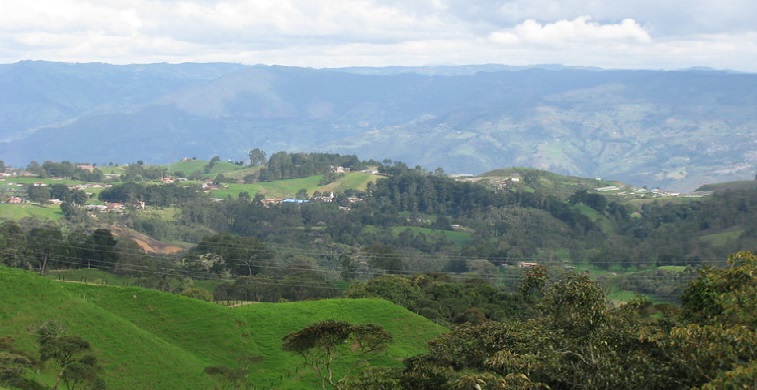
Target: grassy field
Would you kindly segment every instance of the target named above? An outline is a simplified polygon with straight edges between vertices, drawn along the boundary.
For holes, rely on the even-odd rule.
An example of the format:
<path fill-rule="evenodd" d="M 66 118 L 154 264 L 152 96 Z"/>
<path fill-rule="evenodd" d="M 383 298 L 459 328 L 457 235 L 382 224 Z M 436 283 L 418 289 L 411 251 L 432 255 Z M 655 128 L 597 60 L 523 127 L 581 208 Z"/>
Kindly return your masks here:
<path fill-rule="evenodd" d="M 42 220 L 51 220 L 56 221 L 63 218 L 63 214 L 58 205 L 44 205 L 44 206 L 29 204 L 10 204 L 0 203 L 0 221 L 5 220 L 12 220 L 16 221 L 26 217 L 31 217 Z"/>
<path fill-rule="evenodd" d="M 718 246 L 724 246 L 732 241 L 736 241 L 739 237 L 744 231 L 742 228 L 733 230 L 705 235 L 699 237 L 699 240 L 708 244 Z"/>
<path fill-rule="evenodd" d="M 310 196 L 316 191 L 324 192 L 333 191 L 338 192 L 348 189 L 365 190 L 369 182 L 375 182 L 380 176 L 373 175 L 362 173 L 350 173 L 332 183 L 323 186 L 319 184 L 323 177 L 322 175 L 317 175 L 304 178 L 281 180 L 270 182 L 262 182 L 250 184 L 226 183 L 223 188 L 215 190 L 211 193 L 214 198 L 221 199 L 229 197 L 236 198 L 240 192 L 247 192 L 251 197 L 258 193 L 262 193 L 267 198 L 288 198 L 293 197 L 299 190 L 305 189 Z"/>
<path fill-rule="evenodd" d="M 206 174 L 205 170 L 205 166 L 209 165 L 209 161 L 201 160 L 195 160 L 191 161 L 182 161 L 167 165 L 165 165 L 169 172 L 183 172 L 185 178 L 196 172 L 200 172 L 205 177 L 210 178 L 214 178 L 219 174 L 226 174 L 237 171 L 244 167 L 228 162 L 220 161 L 216 162 L 212 168 Z"/>
<path fill-rule="evenodd" d="M 204 367 L 215 365 L 235 366 L 240 356 L 260 356 L 262 360 L 250 368 L 249 384 L 261 388 L 298 389 L 317 387 L 317 379 L 310 370 L 303 368 L 300 358 L 281 350 L 281 337 L 319 320 L 336 319 L 357 323 L 377 323 L 393 334 L 394 342 L 377 363 L 384 365 L 399 365 L 404 357 L 424 352 L 426 340 L 446 330 L 425 319 L 386 301 L 370 299 L 351 300 L 341 299 L 292 303 L 260 304 L 231 308 L 179 296 L 133 287 L 94 285 L 57 281 L 21 270 L 0 268 L 0 334 L 14 338 L 17 347 L 35 356 L 37 347 L 30 329 L 42 320 L 58 319 L 66 324 L 70 334 L 81 336 L 91 343 L 97 355 L 105 367 L 103 374 L 110 389 L 212 389 L 219 384 L 203 373 Z M 49 385 L 53 379 L 55 368 L 50 366 L 30 375 Z"/>

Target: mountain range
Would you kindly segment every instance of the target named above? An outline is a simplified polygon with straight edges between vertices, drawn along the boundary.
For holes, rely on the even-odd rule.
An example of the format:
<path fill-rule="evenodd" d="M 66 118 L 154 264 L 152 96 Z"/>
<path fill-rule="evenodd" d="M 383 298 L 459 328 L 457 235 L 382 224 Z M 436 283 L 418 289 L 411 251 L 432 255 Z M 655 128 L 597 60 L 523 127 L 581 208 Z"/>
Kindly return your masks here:
<path fill-rule="evenodd" d="M 118 162 L 166 163 L 187 157 L 245 160 L 250 149 L 259 148 L 270 154 L 277 151 L 319 151 L 357 155 L 362 159 L 390 159 L 430 169 L 441 167 L 448 173 L 478 174 L 492 169 L 516 166 L 533 167 L 569 175 L 620 180 L 634 185 L 688 191 L 707 183 L 754 178 L 757 161 L 757 74 L 696 69 L 676 71 L 608 70 L 551 65 L 527 67 L 496 65 L 323 69 L 218 63 L 115 65 L 99 63 L 64 63 L 25 61 L 0 65 L 0 159 L 8 165 L 24 166 L 31 161 Z"/>

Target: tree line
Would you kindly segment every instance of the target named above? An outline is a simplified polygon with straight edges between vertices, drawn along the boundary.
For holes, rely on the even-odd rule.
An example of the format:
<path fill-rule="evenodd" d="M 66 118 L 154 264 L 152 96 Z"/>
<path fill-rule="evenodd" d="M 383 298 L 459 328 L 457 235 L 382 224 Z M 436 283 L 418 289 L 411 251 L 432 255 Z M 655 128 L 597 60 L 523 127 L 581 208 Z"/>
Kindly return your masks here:
<path fill-rule="evenodd" d="M 358 374 L 350 371 L 335 373 L 328 363 L 312 356 L 330 357 L 352 352 L 336 343 L 350 337 L 350 325 L 329 321 L 314 324 L 284 337 L 282 349 L 300 354 L 324 380 L 323 388 L 346 389 L 426 389 L 430 390 L 509 389 L 720 389 L 753 388 L 757 383 L 757 320 L 754 314 L 757 307 L 757 256 L 747 252 L 740 252 L 729 257 L 726 268 L 702 268 L 698 277 L 688 285 L 683 294 L 681 307 L 662 306 L 639 300 L 620 306 L 609 305 L 603 291 L 585 275 L 570 273 L 552 279 L 540 268 L 533 269 L 521 286 L 521 295 L 537 309 L 530 318 L 514 318 L 504 321 L 467 322 L 430 341 L 427 353 L 407 358 L 402 368 L 368 367 Z M 376 355 L 392 341 L 389 335 L 378 339 L 381 347 L 373 350 Z M 366 334 L 380 336 L 383 330 L 379 327 Z M 367 363 L 370 358 L 357 356 Z"/>

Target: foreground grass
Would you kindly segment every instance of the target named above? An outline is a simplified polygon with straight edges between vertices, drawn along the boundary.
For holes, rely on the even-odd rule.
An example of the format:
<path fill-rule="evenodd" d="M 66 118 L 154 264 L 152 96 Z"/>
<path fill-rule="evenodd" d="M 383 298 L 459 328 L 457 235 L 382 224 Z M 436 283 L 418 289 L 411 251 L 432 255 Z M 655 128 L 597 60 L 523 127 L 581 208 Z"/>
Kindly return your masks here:
<path fill-rule="evenodd" d="M 377 323 L 393 334 L 394 342 L 376 364 L 400 366 L 402 358 L 424 352 L 426 341 L 446 329 L 387 301 L 368 299 L 353 300 L 343 299 L 289 303 L 263 303 L 231 308 L 179 296 L 134 287 L 89 285 L 78 283 L 64 283 L 16 269 L 0 268 L 0 334 L 14 338 L 18 347 L 36 356 L 36 345 L 30 329 L 40 321 L 55 318 L 67 324 L 70 334 L 80 335 L 90 342 L 105 367 L 103 374 L 110 389 L 209 389 L 218 386 L 214 379 L 203 374 L 204 367 L 215 365 L 237 366 L 239 357 L 260 356 L 262 360 L 252 366 L 248 383 L 259 388 L 300 389 L 317 387 L 318 380 L 310 370 L 303 367 L 300 358 L 281 350 L 281 337 L 317 321 L 329 319 L 343 320 L 355 323 Z M 53 366 L 36 373 L 36 378 L 46 383 L 52 383 Z"/>

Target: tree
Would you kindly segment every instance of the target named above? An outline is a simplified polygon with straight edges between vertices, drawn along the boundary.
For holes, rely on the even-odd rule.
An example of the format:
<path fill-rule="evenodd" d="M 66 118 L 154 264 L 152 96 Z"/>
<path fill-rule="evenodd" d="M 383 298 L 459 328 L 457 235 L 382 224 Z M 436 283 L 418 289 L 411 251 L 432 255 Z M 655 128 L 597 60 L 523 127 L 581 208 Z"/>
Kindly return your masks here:
<path fill-rule="evenodd" d="M 404 268 L 401 254 L 397 253 L 392 246 L 384 244 L 376 243 L 377 244 L 372 244 L 364 248 L 363 251 L 368 259 L 368 263 L 371 267 L 384 270 L 389 273 L 398 273 L 402 272 Z"/>
<path fill-rule="evenodd" d="M 118 254 L 115 250 L 115 246 L 117 245 L 117 241 L 109 229 L 96 229 L 86 240 L 83 244 L 81 249 L 82 265 L 88 268 L 93 268 L 104 267 L 110 269 L 114 269 L 118 261 Z"/>
<path fill-rule="evenodd" d="M 694 280 L 682 294 L 682 317 L 685 323 L 673 328 L 668 332 L 648 333 L 646 337 L 657 344 L 670 358 L 680 381 L 689 386 L 705 385 L 704 388 L 736 388 L 736 384 L 748 384 L 743 388 L 754 387 L 757 368 L 757 290 L 757 256 L 749 252 L 738 252 L 728 258 L 728 268 L 703 268 L 698 279 Z"/>
<path fill-rule="evenodd" d="M 26 234 L 16 221 L 5 221 L 0 226 L 0 263 L 12 267 L 22 267 L 26 265 L 28 260 L 27 256 L 28 250 Z"/>
<path fill-rule="evenodd" d="M 729 325 L 746 325 L 753 329 L 757 328 L 757 317 L 753 314 L 757 312 L 757 256 L 749 252 L 738 252 L 727 259 L 728 267 L 723 269 L 708 267 L 704 267 L 699 271 L 700 277 L 690 283 L 681 296 L 682 316 L 688 322 L 704 325 L 724 324 Z"/>
<path fill-rule="evenodd" d="M 295 198 L 304 200 L 309 199 L 309 197 L 306 189 L 303 188 L 303 189 L 298 190 L 295 195 Z"/>
<path fill-rule="evenodd" d="M 33 228 L 27 233 L 27 238 L 35 260 L 37 269 L 40 274 L 44 274 L 49 264 L 57 259 L 55 258 L 65 251 L 64 239 L 60 229 L 52 225 L 46 225 Z"/>
<path fill-rule="evenodd" d="M 442 389 L 485 388 L 508 389 L 535 388 L 571 389 L 586 388 L 609 389 L 663 388 L 688 389 L 753 388 L 757 371 L 757 318 L 757 256 L 747 252 L 741 252 L 729 257 L 729 268 L 704 268 L 699 279 L 691 283 L 682 298 L 683 307 L 679 318 L 668 313 L 650 313 L 651 303 L 636 299 L 622 306 L 608 305 L 601 289 L 584 274 L 567 273 L 554 282 L 540 272 L 530 274 L 520 291 L 538 301 L 539 315 L 533 319 L 502 323 L 488 321 L 478 324 L 464 324 L 429 342 L 429 353 L 408 359 L 401 380 L 407 388 Z"/>
<path fill-rule="evenodd" d="M 29 200 L 35 202 L 44 203 L 48 203 L 51 198 L 51 191 L 49 187 L 45 186 L 39 186 L 31 185 L 27 187 L 27 195 Z"/>
<path fill-rule="evenodd" d="M 250 162 L 251 165 L 261 165 L 266 163 L 266 152 L 263 151 L 257 148 L 250 150 L 249 154 Z"/>
<path fill-rule="evenodd" d="M 186 265 L 199 271 L 206 272 L 220 272 L 226 270 L 236 275 L 244 275 L 251 276 L 256 274 L 274 258 L 274 252 L 262 241 L 254 237 L 235 237 L 227 233 L 223 233 L 205 237 L 195 248 L 190 251 L 189 255 L 185 260 Z M 197 268 L 199 262 L 207 263 L 207 259 L 214 259 L 214 264 L 210 264 L 203 270 Z"/>
<path fill-rule="evenodd" d="M 213 294 L 209 291 L 205 289 L 201 288 L 193 287 L 182 291 L 181 295 L 187 297 L 204 301 L 209 302 L 213 302 Z"/>
<path fill-rule="evenodd" d="M 29 173 L 40 176 L 44 176 L 45 175 L 45 171 L 40 164 L 36 161 L 32 161 L 27 165 L 26 169 Z"/>
<path fill-rule="evenodd" d="M 573 389 L 577 388 L 622 389 L 645 388 L 675 388 L 675 382 L 669 375 L 656 345 L 648 341 L 640 341 L 639 329 L 642 325 L 632 304 L 614 310 L 605 304 L 604 293 L 584 275 L 570 274 L 556 281 L 542 283 L 539 277 L 521 291 L 541 290 L 539 306 L 541 315 L 533 319 L 508 323 L 486 321 L 479 324 L 465 324 L 429 343 L 429 354 L 415 360 L 415 365 L 406 365 L 405 379 L 415 381 L 419 388 L 425 388 L 440 381 L 439 375 L 446 379 L 442 388 L 455 389 L 471 388 L 476 382 L 483 388 L 511 389 L 530 388 Z M 444 366 L 454 369 L 444 371 Z"/>
<path fill-rule="evenodd" d="M 13 339 L 9 337 L 0 337 L 0 384 L 8 385 L 12 387 L 27 388 L 33 388 L 30 386 L 25 386 L 25 382 L 30 381 L 23 378 L 27 372 L 33 365 L 33 360 L 23 352 L 15 348 L 13 344 Z"/>
<path fill-rule="evenodd" d="M 40 349 L 40 360 L 44 362 L 52 360 L 59 366 L 60 370 L 52 389 L 57 389 L 62 379 L 69 389 L 74 389 L 78 386 L 86 384 L 91 389 L 105 389 L 104 381 L 97 375 L 101 367 L 96 357 L 89 353 L 91 345 L 80 336 L 68 335 L 63 324 L 55 320 L 49 320 L 38 326 L 35 331 Z"/>
<path fill-rule="evenodd" d="M 300 354 L 321 379 L 322 388 L 325 389 L 329 385 L 335 389 L 344 389 L 344 383 L 350 376 L 357 366 L 368 362 L 372 356 L 384 350 L 391 341 L 393 337 L 381 327 L 374 324 L 352 324 L 342 321 L 327 320 L 322 322 L 315 323 L 303 329 L 289 334 L 283 338 L 283 350 Z M 337 368 L 335 362 L 348 355 L 352 360 L 340 374 L 336 372 Z"/>

